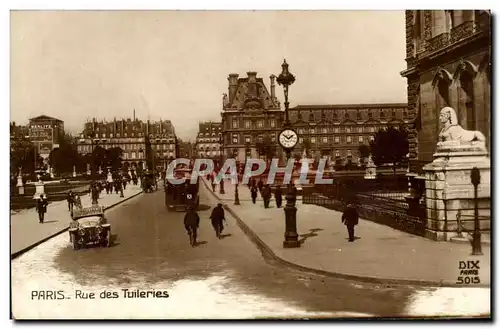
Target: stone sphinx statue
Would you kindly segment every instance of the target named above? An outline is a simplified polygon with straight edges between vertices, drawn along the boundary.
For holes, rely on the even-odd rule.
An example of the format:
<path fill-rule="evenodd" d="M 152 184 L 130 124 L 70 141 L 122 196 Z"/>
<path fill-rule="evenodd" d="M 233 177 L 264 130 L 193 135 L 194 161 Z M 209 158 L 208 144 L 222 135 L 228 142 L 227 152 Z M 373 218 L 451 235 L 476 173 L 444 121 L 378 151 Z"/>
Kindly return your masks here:
<path fill-rule="evenodd" d="M 444 107 L 440 113 L 440 121 L 443 125 L 438 137 L 438 141 L 437 145 L 438 149 L 446 148 L 456 146 L 460 147 L 461 149 L 469 147 L 477 147 L 484 148 L 486 139 L 483 133 L 479 131 L 475 131 L 463 129 L 458 123 L 457 115 L 454 109 L 450 107 Z"/>

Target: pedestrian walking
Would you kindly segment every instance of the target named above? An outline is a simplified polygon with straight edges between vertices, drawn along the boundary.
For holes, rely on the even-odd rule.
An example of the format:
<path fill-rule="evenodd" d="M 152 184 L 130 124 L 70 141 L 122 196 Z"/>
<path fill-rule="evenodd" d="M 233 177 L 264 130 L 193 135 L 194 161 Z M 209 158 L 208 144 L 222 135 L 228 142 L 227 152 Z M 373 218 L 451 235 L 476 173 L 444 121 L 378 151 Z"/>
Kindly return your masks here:
<path fill-rule="evenodd" d="M 263 199 L 264 205 L 265 208 L 269 208 L 269 205 L 271 197 L 271 190 L 269 185 L 267 183 L 262 189 L 261 194 Z"/>
<path fill-rule="evenodd" d="M 74 199 L 74 194 L 72 190 L 70 190 L 67 195 L 68 211 L 72 212 L 73 211 Z"/>
<path fill-rule="evenodd" d="M 256 200 L 258 192 L 257 188 L 254 185 L 251 189 L 251 196 L 253 204 L 257 203 L 256 202 Z"/>
<path fill-rule="evenodd" d="M 225 213 L 221 203 L 218 203 L 216 207 L 213 209 L 210 217 L 212 225 L 216 234 L 216 236 L 219 240 L 221 238 L 221 234 L 224 228 L 223 223 L 225 220 Z"/>
<path fill-rule="evenodd" d="M 342 222 L 346 225 L 348 233 L 349 238 L 349 242 L 353 242 L 355 240 L 354 231 L 354 227 L 358 224 L 359 220 L 359 215 L 356 207 L 353 203 L 349 203 L 346 208 L 342 216 Z"/>
<path fill-rule="evenodd" d="M 262 191 L 264 184 L 262 180 L 263 179 L 259 179 L 259 182 L 257 184 L 258 189 L 261 194 L 262 192 Z"/>
<path fill-rule="evenodd" d="M 187 211 L 184 217 L 184 225 L 190 239 L 190 244 L 192 247 L 196 246 L 197 242 L 196 243 L 197 235 L 197 230 L 199 226 L 200 219 L 198 214 L 194 208 L 190 205 L 189 207 L 188 205 Z"/>
<path fill-rule="evenodd" d="M 44 194 L 41 194 L 39 199 L 37 201 L 37 205 L 36 210 L 38 213 L 39 219 L 39 223 L 43 223 L 44 221 L 44 216 L 47 211 L 48 202 L 47 201 Z"/>
<path fill-rule="evenodd" d="M 82 205 L 80 196 L 78 194 L 75 196 L 75 200 L 74 204 L 77 209 L 82 209 Z"/>
<path fill-rule="evenodd" d="M 278 208 L 280 208 L 282 204 L 282 190 L 280 185 L 278 184 L 276 187 L 275 193 L 274 194 L 276 202 L 277 209 Z"/>

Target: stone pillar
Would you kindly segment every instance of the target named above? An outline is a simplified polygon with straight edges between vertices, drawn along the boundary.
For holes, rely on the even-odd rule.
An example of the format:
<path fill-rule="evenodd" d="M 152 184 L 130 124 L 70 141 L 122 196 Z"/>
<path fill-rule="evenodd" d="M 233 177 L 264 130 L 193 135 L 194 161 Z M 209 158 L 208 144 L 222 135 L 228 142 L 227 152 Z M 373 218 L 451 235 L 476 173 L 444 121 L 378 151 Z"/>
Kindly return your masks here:
<path fill-rule="evenodd" d="M 472 230 L 474 226 L 474 187 L 471 182 L 471 169 L 476 166 L 480 171 L 481 182 L 478 188 L 479 208 L 479 216 L 490 218 L 490 159 L 484 146 L 484 142 L 471 142 L 468 146 L 458 143 L 439 147 L 434 155 L 434 161 L 423 168 L 425 172 L 425 185 L 427 216 L 426 237 L 441 241 L 447 241 L 456 235 L 458 230 L 458 213 L 463 220 L 465 230 Z M 490 219 L 482 219 L 480 223 L 481 230 L 490 231 Z"/>

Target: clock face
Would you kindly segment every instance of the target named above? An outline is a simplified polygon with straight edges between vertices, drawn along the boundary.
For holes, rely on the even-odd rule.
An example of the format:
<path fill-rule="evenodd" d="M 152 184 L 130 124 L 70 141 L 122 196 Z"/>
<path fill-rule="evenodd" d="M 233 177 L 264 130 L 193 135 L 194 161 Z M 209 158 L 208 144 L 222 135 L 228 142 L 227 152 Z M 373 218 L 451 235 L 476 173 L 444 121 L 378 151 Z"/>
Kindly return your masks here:
<path fill-rule="evenodd" d="M 279 142 L 282 147 L 288 149 L 294 148 L 298 141 L 298 137 L 296 132 L 294 130 L 290 129 L 285 129 L 280 133 L 279 138 Z"/>

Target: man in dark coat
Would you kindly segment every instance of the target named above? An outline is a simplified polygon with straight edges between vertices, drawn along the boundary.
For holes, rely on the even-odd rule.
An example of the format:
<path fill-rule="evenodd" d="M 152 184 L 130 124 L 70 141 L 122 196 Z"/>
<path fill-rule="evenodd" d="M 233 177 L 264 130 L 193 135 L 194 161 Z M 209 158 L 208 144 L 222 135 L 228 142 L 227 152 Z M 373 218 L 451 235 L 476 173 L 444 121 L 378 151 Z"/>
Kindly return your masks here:
<path fill-rule="evenodd" d="M 223 221 L 225 221 L 225 213 L 221 203 L 218 203 L 216 207 L 213 209 L 210 217 L 212 225 L 216 233 L 217 238 L 221 239 L 221 234 L 223 230 Z"/>
<path fill-rule="evenodd" d="M 43 194 L 41 194 L 39 199 L 37 201 L 37 205 L 36 210 L 38 213 L 39 219 L 39 223 L 43 223 L 44 221 L 44 215 L 47 211 L 48 202 Z"/>
<path fill-rule="evenodd" d="M 185 228 L 188 233 L 193 235 L 193 239 L 191 242 L 191 246 L 195 246 L 197 242 L 196 243 L 197 235 L 197 230 L 199 226 L 200 219 L 198 214 L 194 209 L 192 206 L 189 206 L 185 215 L 184 220 L 184 224 Z"/>
<path fill-rule="evenodd" d="M 73 190 L 70 190 L 67 195 L 68 211 L 72 212 L 74 203 L 74 195 L 72 191 Z"/>
<path fill-rule="evenodd" d="M 253 204 L 257 203 L 256 202 L 256 200 L 258 192 L 256 187 L 254 185 L 251 189 L 251 196 Z"/>
<path fill-rule="evenodd" d="M 264 206 L 265 208 L 269 208 L 269 205 L 271 197 L 271 190 L 269 185 L 267 183 L 262 189 L 261 194 L 264 202 Z"/>
<path fill-rule="evenodd" d="M 347 206 L 347 207 L 342 216 L 342 222 L 346 225 L 349 237 L 349 241 L 352 242 L 354 241 L 354 228 L 356 224 L 357 226 L 359 219 L 359 215 L 357 209 L 354 204 L 350 203 Z"/>
<path fill-rule="evenodd" d="M 280 208 L 282 204 L 282 190 L 280 185 L 278 184 L 276 187 L 275 194 L 274 192 L 276 203 L 277 208 Z"/>

